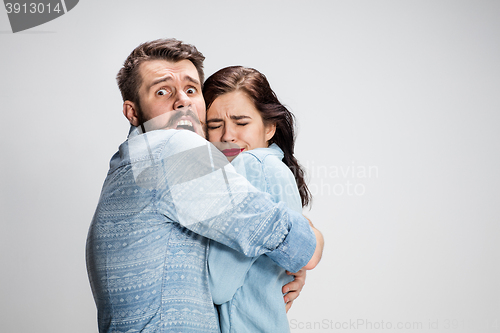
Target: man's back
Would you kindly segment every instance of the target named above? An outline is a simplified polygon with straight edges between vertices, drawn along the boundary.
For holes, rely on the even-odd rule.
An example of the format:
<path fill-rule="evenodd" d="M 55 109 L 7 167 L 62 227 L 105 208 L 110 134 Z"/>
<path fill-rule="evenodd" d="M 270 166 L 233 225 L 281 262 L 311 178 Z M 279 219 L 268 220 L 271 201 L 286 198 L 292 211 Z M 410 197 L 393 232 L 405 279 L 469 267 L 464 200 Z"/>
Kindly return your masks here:
<path fill-rule="evenodd" d="M 208 287 L 206 257 L 208 239 L 198 235 L 170 220 L 158 210 L 157 191 L 158 176 L 156 172 L 148 176 L 137 174 L 131 159 L 126 141 L 113 159 L 89 233 L 87 247 L 87 262 L 89 274 L 99 313 L 99 332 L 126 332 L 132 329 L 145 332 L 156 332 L 172 330 L 187 332 L 218 332 L 218 322 Z M 139 170 L 146 173 L 149 170 Z M 147 160 L 148 156 L 141 156 Z M 138 181 L 137 176 L 143 179 Z"/>

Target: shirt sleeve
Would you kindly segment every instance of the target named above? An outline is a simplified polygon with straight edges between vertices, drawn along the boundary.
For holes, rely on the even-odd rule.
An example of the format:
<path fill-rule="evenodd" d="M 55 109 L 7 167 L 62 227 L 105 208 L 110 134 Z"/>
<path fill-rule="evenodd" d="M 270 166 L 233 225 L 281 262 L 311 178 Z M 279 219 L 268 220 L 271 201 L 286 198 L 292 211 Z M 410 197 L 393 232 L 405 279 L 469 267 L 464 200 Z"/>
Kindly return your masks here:
<path fill-rule="evenodd" d="M 170 222 L 175 222 L 196 233 L 230 247 L 250 257 L 266 254 L 280 266 L 290 271 L 294 272 L 305 266 L 312 256 L 315 248 L 315 237 L 306 219 L 300 214 L 291 210 L 283 203 L 275 203 L 269 194 L 260 192 L 235 170 L 222 153 L 204 139 L 189 131 L 176 131 L 160 150 L 155 151 L 155 173 L 146 175 L 154 180 L 155 188 L 158 208 Z"/>

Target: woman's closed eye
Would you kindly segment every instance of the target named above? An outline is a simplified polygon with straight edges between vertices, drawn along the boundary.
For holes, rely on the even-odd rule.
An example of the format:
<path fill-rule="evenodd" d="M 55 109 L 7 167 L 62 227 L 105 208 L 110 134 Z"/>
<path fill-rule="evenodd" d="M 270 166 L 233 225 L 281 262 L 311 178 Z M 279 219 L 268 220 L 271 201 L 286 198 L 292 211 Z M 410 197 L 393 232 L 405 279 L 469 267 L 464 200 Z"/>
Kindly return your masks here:
<path fill-rule="evenodd" d="M 206 127 L 210 130 L 212 130 L 220 128 L 222 125 L 218 124 L 220 125 L 209 125 Z"/>

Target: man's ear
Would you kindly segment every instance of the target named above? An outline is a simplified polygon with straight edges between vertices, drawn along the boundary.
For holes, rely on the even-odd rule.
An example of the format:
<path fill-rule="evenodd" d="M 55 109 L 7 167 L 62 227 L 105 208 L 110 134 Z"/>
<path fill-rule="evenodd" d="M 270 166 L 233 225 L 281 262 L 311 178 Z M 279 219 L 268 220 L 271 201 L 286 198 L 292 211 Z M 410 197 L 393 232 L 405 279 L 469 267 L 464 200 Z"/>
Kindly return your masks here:
<path fill-rule="evenodd" d="M 136 106 L 134 105 L 136 104 L 128 100 L 126 100 L 123 104 L 123 113 L 125 117 L 129 120 L 130 124 L 137 127 L 140 124 Z"/>
<path fill-rule="evenodd" d="M 265 137 L 266 141 L 268 141 L 272 139 L 276 131 L 276 124 L 271 124 L 265 127 Z"/>

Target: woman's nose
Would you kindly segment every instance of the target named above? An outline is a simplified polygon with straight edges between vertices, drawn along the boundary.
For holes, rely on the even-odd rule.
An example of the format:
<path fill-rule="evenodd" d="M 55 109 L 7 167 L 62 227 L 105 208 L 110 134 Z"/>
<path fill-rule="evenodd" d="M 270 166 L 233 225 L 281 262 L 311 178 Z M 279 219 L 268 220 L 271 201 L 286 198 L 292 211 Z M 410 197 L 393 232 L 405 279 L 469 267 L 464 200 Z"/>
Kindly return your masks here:
<path fill-rule="evenodd" d="M 230 126 L 224 126 L 223 134 L 221 140 L 223 142 L 234 142 L 236 139 L 235 133 L 232 127 Z"/>

